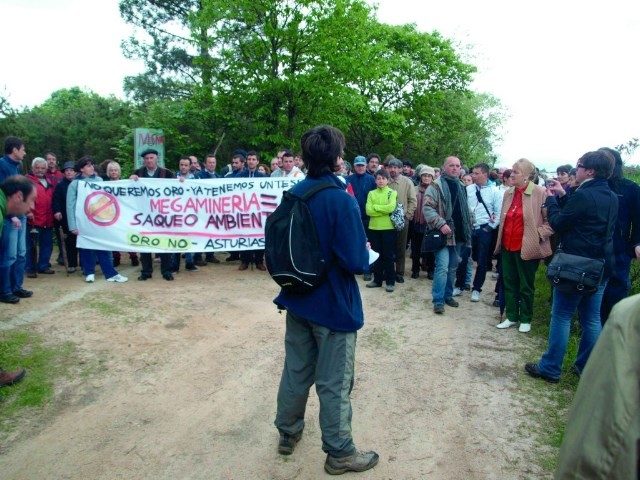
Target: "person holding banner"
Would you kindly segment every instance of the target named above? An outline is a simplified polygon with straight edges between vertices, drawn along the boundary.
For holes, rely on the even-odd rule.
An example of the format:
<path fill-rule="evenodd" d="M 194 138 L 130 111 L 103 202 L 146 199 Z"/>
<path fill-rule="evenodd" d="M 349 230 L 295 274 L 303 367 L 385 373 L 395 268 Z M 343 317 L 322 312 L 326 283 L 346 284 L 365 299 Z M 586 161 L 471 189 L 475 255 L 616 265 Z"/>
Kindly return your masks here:
<path fill-rule="evenodd" d="M 70 232 L 77 236 L 79 232 L 76 218 L 78 190 L 79 181 L 91 182 L 103 182 L 103 179 L 95 174 L 95 163 L 92 157 L 85 156 L 76 162 L 75 168 L 77 175 L 75 180 L 68 187 L 66 208 L 67 212 L 67 219 Z M 128 278 L 118 273 L 113 266 L 112 261 L 112 256 L 110 251 L 98 250 L 79 248 L 80 263 L 86 282 L 91 283 L 95 282 L 95 272 L 96 258 L 107 281 L 121 283 L 127 282 Z"/>
<path fill-rule="evenodd" d="M 214 154 L 211 153 L 206 156 L 204 166 L 205 168 L 199 171 L 195 175 L 195 179 L 217 179 L 222 178 L 216 171 L 217 160 Z M 209 263 L 219 264 L 220 260 L 215 257 L 214 253 L 206 253 L 204 261 L 202 258 L 202 252 L 194 253 L 194 264 L 198 266 L 205 266 Z"/>
<path fill-rule="evenodd" d="M 143 161 L 143 166 L 137 170 L 130 177 L 131 180 L 137 181 L 141 178 L 177 178 L 172 171 L 158 166 L 158 151 L 150 148 L 143 151 L 141 154 Z M 173 273 L 172 253 L 160 253 L 159 256 L 161 263 L 161 273 L 164 279 L 168 281 L 174 280 Z M 145 281 L 152 277 L 153 269 L 153 261 L 151 253 L 141 253 L 140 258 L 142 264 L 142 268 L 138 280 Z"/>
<path fill-rule="evenodd" d="M 241 264 L 237 270 L 243 271 L 248 269 L 250 264 L 254 263 L 257 269 L 261 271 L 266 271 L 266 268 L 264 264 L 264 249 L 253 250 L 241 251 L 240 256 Z M 239 172 L 236 176 L 240 178 L 256 178 L 267 177 L 258 170 L 259 159 L 257 154 L 258 153 L 252 150 L 247 153 L 246 168 Z"/>

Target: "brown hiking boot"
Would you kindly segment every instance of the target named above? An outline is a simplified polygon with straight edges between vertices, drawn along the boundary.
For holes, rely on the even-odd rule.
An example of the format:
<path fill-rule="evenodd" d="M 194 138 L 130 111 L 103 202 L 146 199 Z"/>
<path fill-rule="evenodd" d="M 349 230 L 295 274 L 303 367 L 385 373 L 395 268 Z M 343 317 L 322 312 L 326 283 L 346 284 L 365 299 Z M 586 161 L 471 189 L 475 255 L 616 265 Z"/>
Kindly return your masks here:
<path fill-rule="evenodd" d="M 266 265 L 265 267 L 264 263 L 257 263 L 256 266 L 257 269 L 261 271 L 266 271 Z"/>
<path fill-rule="evenodd" d="M 0 369 L 0 387 L 9 386 L 17 383 L 22 380 L 26 373 L 26 370 L 24 369 L 17 370 L 13 372 L 8 372 L 4 370 Z"/>
<path fill-rule="evenodd" d="M 249 267 L 249 265 L 245 263 L 243 263 L 239 266 L 238 270 L 243 271 L 248 269 Z"/>
<path fill-rule="evenodd" d="M 343 474 L 349 471 L 360 472 L 368 470 L 376 466 L 379 460 L 378 454 L 372 451 L 366 452 L 357 451 L 350 456 L 338 458 L 328 455 L 327 456 L 324 466 L 326 472 L 332 475 L 338 475 Z"/>

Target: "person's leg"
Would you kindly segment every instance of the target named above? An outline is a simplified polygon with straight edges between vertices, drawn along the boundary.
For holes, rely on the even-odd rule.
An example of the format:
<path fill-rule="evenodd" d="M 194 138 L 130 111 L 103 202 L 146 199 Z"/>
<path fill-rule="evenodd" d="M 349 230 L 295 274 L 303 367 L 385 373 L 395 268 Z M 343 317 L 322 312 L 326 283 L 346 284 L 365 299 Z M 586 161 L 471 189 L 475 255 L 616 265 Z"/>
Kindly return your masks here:
<path fill-rule="evenodd" d="M 614 305 L 628 296 L 631 287 L 630 276 L 631 257 L 624 253 L 616 255 L 616 265 L 615 270 L 609 280 L 603 295 L 600 314 L 602 327 L 605 324 Z"/>
<path fill-rule="evenodd" d="M 69 268 L 77 268 L 78 264 L 78 250 L 76 244 L 77 236 L 70 232 L 66 234 L 65 240 L 65 244 L 67 252 L 67 256 Z"/>
<path fill-rule="evenodd" d="M 11 275 L 12 291 L 15 292 L 22 289 L 26 264 L 26 254 L 27 252 L 26 247 L 27 225 L 27 221 L 24 215 L 21 219 L 21 226 L 18 233 L 18 237 L 16 260 L 11 268 Z"/>
<path fill-rule="evenodd" d="M 512 322 L 520 322 L 519 293 L 520 286 L 519 281 L 519 271 L 516 263 L 519 258 L 519 252 L 511 252 L 504 250 L 501 253 L 502 277 L 504 292 L 504 297 L 506 318 Z"/>
<path fill-rule="evenodd" d="M 114 267 L 116 267 L 120 265 L 121 261 L 121 253 L 118 251 L 114 251 L 113 253 L 112 251 L 113 257 L 113 263 Z"/>
<path fill-rule="evenodd" d="M 32 275 L 37 273 L 38 265 L 38 243 L 39 231 L 35 228 L 30 228 L 28 234 L 26 238 L 26 248 L 29 253 L 26 257 L 26 262 L 25 269 L 28 274 Z"/>
<path fill-rule="evenodd" d="M 578 315 L 582 331 L 575 364 L 576 369 L 581 373 L 585 366 L 592 350 L 598 339 L 602 328 L 601 324 L 600 313 L 602 298 L 606 287 L 606 283 L 599 286 L 596 292 L 591 295 L 584 295 L 578 306 Z"/>
<path fill-rule="evenodd" d="M 153 271 L 153 261 L 151 253 L 140 253 L 141 269 L 141 273 L 139 278 L 151 278 Z"/>
<path fill-rule="evenodd" d="M 396 232 L 395 230 L 393 231 L 397 233 L 396 237 L 395 260 L 395 273 L 400 276 L 404 276 L 405 268 L 406 254 L 408 234 L 409 225 L 407 221 L 403 230 Z"/>
<path fill-rule="evenodd" d="M 468 248 L 463 244 L 458 244 L 452 247 L 448 247 L 449 252 L 448 271 L 447 280 L 445 285 L 444 296 L 445 301 L 451 299 L 452 299 L 454 282 L 455 282 L 457 268 L 460 260 L 460 255 L 464 248 Z"/>
<path fill-rule="evenodd" d="M 445 290 L 448 278 L 450 251 L 453 247 L 446 246 L 435 252 L 435 267 L 434 278 L 432 284 L 432 301 L 434 305 L 443 305 L 445 298 Z"/>
<path fill-rule="evenodd" d="M 92 250 L 79 248 L 80 263 L 83 275 L 85 276 L 95 274 L 95 269 L 96 261 L 95 252 Z"/>
<path fill-rule="evenodd" d="M 264 249 L 254 250 L 254 257 L 255 265 L 258 267 L 264 264 Z"/>
<path fill-rule="evenodd" d="M 413 275 L 419 274 L 420 270 L 421 251 L 421 247 L 422 239 L 425 233 L 420 231 L 414 226 L 411 230 L 411 255 L 412 265 L 411 270 Z"/>
<path fill-rule="evenodd" d="M 311 323 L 287 311 L 286 318 L 285 343 L 285 358 L 277 398 L 277 411 L 274 423 L 277 429 L 282 433 L 293 436 L 300 434 L 304 428 L 304 418 L 310 386 L 314 383 L 318 350 L 313 332 L 313 327 Z"/>
<path fill-rule="evenodd" d="M 251 252 L 249 251 L 241 251 L 240 254 L 240 258 L 241 264 L 239 268 L 241 270 L 246 270 L 251 262 Z"/>
<path fill-rule="evenodd" d="M 572 294 L 566 294 L 554 289 L 550 326 L 547 349 L 538 362 L 538 369 L 540 373 L 550 378 L 556 379 L 560 378 L 563 360 L 566 352 L 570 330 L 571 320 L 576 309 L 582 298 L 580 295 Z"/>
<path fill-rule="evenodd" d="M 374 263 L 371 268 L 373 275 L 373 280 L 376 284 L 381 285 L 383 280 L 383 272 L 384 268 L 383 265 L 384 261 L 382 247 L 383 249 L 382 240 L 382 235 L 381 231 L 375 230 L 370 231 L 369 239 L 372 249 L 380 254 L 380 256 Z"/>
<path fill-rule="evenodd" d="M 163 276 L 172 274 L 172 259 L 171 261 L 172 254 L 168 253 L 162 253 L 161 255 L 160 253 L 161 267 L 161 272 Z"/>
<path fill-rule="evenodd" d="M 396 281 L 397 267 L 397 263 L 394 262 L 394 258 L 397 248 L 397 232 L 394 230 L 385 230 L 381 232 L 382 234 L 382 242 L 384 254 L 384 259 L 383 268 L 384 272 L 383 275 L 387 286 L 394 286 Z"/>
<path fill-rule="evenodd" d="M 40 246 L 39 256 L 38 271 L 42 272 L 50 269 L 50 262 L 51 256 L 53 252 L 53 233 L 52 228 L 41 228 L 39 236 Z"/>
<path fill-rule="evenodd" d="M 354 368 L 356 337 L 356 332 L 336 332 L 318 325 L 313 325 L 313 334 L 318 348 L 315 375 L 316 390 L 320 403 L 320 425 L 322 433 L 322 450 L 331 456 L 339 458 L 349 456 L 355 452 L 351 431 L 352 410 L 350 396 L 354 380 Z M 391 245 L 395 248 L 395 243 Z"/>
<path fill-rule="evenodd" d="M 533 313 L 535 286 L 535 280 L 536 272 L 540 263 L 539 260 L 522 260 L 519 254 L 515 259 L 518 270 L 519 280 L 519 292 L 520 304 L 519 308 L 520 314 L 520 322 L 526 324 L 530 324 L 532 319 Z"/>
<path fill-rule="evenodd" d="M 435 256 L 434 252 L 429 252 L 424 255 L 423 260 L 423 264 L 428 274 L 428 279 L 429 277 L 433 280 L 433 276 L 435 269 Z"/>
<path fill-rule="evenodd" d="M 493 235 L 493 231 L 486 232 L 481 228 L 477 230 L 475 235 L 476 239 L 474 246 L 476 248 L 477 264 L 475 276 L 473 282 L 473 289 L 481 293 L 486 277 L 487 269 L 487 265 L 490 259 Z"/>
<path fill-rule="evenodd" d="M 5 295 L 12 295 L 11 268 L 16 261 L 19 229 L 15 229 L 11 220 L 5 219 L 2 232 L 0 239 L 0 294 Z"/>
<path fill-rule="evenodd" d="M 472 252 L 471 248 L 470 248 L 465 245 L 461 250 L 460 261 L 458 262 L 458 266 L 456 270 L 455 284 L 454 285 L 457 289 L 463 290 L 470 285 L 466 282 L 467 270 L 467 266 Z"/>
<path fill-rule="evenodd" d="M 105 279 L 111 278 L 119 274 L 118 273 L 113 266 L 112 261 L 111 252 L 107 251 L 99 250 L 95 250 L 95 254 Z"/>

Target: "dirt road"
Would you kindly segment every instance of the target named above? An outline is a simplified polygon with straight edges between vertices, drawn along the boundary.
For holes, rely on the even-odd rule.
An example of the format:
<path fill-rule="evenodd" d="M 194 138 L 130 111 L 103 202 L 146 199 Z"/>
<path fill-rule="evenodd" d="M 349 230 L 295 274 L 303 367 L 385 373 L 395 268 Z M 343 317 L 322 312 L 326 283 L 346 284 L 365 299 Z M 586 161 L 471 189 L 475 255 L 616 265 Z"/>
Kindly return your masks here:
<path fill-rule="evenodd" d="M 138 282 L 131 266 L 121 270 L 132 279 L 126 284 L 108 284 L 99 274 L 95 284 L 86 284 L 78 274 L 68 278 L 61 273 L 28 281 L 27 287 L 35 291 L 34 299 L 0 310 L 0 328 L 30 329 L 41 334 L 52 344 L 72 341 L 82 362 L 76 375 L 57 384 L 54 403 L 34 418 L 25 418 L 6 440 L 0 459 L 0 477 L 11 479 L 325 479 L 318 421 L 318 402 L 314 392 L 310 396 L 303 439 L 290 458 L 276 453 L 277 433 L 273 425 L 276 393 L 283 360 L 284 317 L 271 302 L 277 288 L 264 271 L 237 272 L 237 265 L 224 263 L 177 274 L 175 282 L 165 282 L 158 274 L 150 281 Z M 520 350 L 527 341 L 514 329 L 500 331 L 495 328 L 497 310 L 489 305 L 493 295 L 487 292 L 479 304 L 462 297 L 460 309 L 448 308 L 444 316 L 434 316 L 430 306 L 430 281 L 423 277 L 398 285 L 394 293 L 362 288 L 366 322 L 358 337 L 355 387 L 352 395 L 354 437 L 359 448 L 374 449 L 380 454 L 380 465 L 358 478 L 375 479 L 502 479 L 541 478 L 540 469 L 531 462 L 533 442 L 523 421 L 527 399 L 515 391 L 521 370 Z M 488 279 L 486 291 L 491 292 L 494 284 Z"/>

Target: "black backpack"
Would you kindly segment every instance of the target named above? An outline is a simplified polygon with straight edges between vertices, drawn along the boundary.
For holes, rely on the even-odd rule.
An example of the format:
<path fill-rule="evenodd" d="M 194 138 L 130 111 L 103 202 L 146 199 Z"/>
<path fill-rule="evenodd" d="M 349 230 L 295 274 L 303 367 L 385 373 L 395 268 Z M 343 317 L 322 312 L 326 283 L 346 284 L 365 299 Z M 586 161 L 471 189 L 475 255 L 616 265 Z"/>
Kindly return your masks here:
<path fill-rule="evenodd" d="M 335 184 L 323 183 L 312 188 L 302 196 L 298 196 L 288 191 L 283 192 L 282 201 L 273 213 L 267 217 L 265 229 L 265 258 L 267 268 L 272 278 L 284 291 L 292 293 L 307 293 L 318 287 L 326 278 L 327 262 L 323 256 L 314 222 L 306 202 L 310 198 L 318 192 L 327 188 L 338 188 Z"/>

